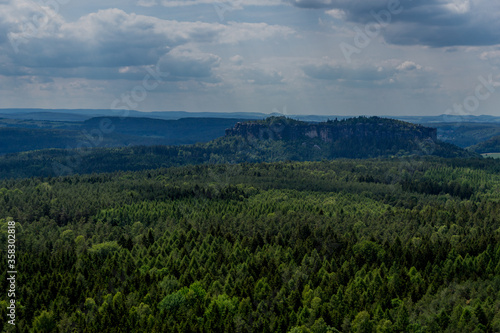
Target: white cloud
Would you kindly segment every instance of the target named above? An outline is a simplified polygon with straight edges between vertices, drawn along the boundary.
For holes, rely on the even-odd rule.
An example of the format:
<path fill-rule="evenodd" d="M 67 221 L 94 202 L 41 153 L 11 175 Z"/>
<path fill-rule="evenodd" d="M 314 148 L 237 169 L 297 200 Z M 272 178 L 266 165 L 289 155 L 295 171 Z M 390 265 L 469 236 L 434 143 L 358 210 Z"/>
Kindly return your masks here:
<path fill-rule="evenodd" d="M 445 4 L 444 7 L 450 11 L 459 14 L 464 14 L 470 11 L 471 7 L 470 0 L 452 0 Z"/>
<path fill-rule="evenodd" d="M 191 78 L 204 79 L 212 77 L 212 69 L 220 64 L 220 57 L 216 55 L 202 52 L 191 48 L 179 47 L 174 49 L 162 57 L 158 63 L 158 70 L 163 73 L 168 73 L 175 78 Z"/>
<path fill-rule="evenodd" d="M 242 23 L 232 22 L 228 24 L 166 20 L 154 17 L 129 13 L 119 9 L 105 9 L 86 15 L 74 22 L 66 22 L 59 17 L 51 23 L 51 31 L 32 36 L 20 36 L 19 51 L 16 55 L 6 41 L 0 47 L 10 58 L 10 63 L 22 67 L 40 68 L 51 67 L 60 68 L 95 67 L 122 68 L 128 66 L 143 66 L 155 64 L 159 58 L 180 46 L 188 44 L 236 44 L 243 41 L 254 40 L 264 40 L 276 37 L 285 37 L 294 32 L 290 28 L 276 25 L 269 25 L 265 23 Z M 14 29 L 16 25 L 11 23 L 14 19 L 0 15 L 0 23 Z"/>
<path fill-rule="evenodd" d="M 418 70 L 422 69 L 422 66 L 419 65 L 412 61 L 407 61 L 409 60 L 405 61 L 395 68 L 397 69 L 401 71 L 401 70 L 410 71 L 417 69 Z"/>
<path fill-rule="evenodd" d="M 238 66 L 242 65 L 242 64 L 244 60 L 244 58 L 240 55 L 235 55 L 230 58 L 230 61 L 234 64 Z"/>
<path fill-rule="evenodd" d="M 486 51 L 481 53 L 480 55 L 480 59 L 485 61 L 489 61 L 495 64 L 500 64 L 500 50 L 495 50 L 491 51 Z"/>
<path fill-rule="evenodd" d="M 326 13 L 327 14 L 336 19 L 344 19 L 346 14 L 345 11 L 344 11 L 340 9 L 330 9 L 332 10 L 327 10 Z"/>

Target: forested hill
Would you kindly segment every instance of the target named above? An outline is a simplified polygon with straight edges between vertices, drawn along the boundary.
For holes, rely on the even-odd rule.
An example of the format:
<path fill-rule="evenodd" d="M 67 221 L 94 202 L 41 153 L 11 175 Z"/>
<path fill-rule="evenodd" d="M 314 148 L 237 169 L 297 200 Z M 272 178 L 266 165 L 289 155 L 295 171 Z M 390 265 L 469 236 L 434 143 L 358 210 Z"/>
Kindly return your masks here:
<path fill-rule="evenodd" d="M 283 117 L 271 117 L 261 121 L 251 121 L 238 123 L 231 129 L 226 130 L 226 137 L 239 136 L 250 142 L 255 141 L 282 141 L 290 152 L 296 152 L 301 151 L 301 156 L 312 154 L 306 150 L 317 150 L 322 152 L 314 154 L 326 159 L 339 158 L 368 158 L 386 156 L 415 154 L 420 155 L 435 155 L 445 157 L 462 157 L 471 156 L 468 152 L 453 145 L 446 144 L 437 140 L 437 129 L 430 128 L 397 120 L 375 117 L 361 117 L 317 123 L 307 123 Z"/>
<path fill-rule="evenodd" d="M 311 124 L 280 117 L 272 117 L 263 121 L 252 123 L 238 123 L 233 130 L 226 131 L 226 136 L 206 143 L 181 146 L 166 146 L 78 149 L 73 150 L 53 149 L 0 156 L 0 178 L 14 178 L 38 176 L 58 176 L 62 175 L 149 169 L 185 165 L 253 162 L 302 161 L 314 161 L 341 158 L 368 158 L 409 156 L 478 157 L 477 153 L 469 152 L 456 146 L 435 140 L 435 130 L 416 125 L 388 119 L 363 117 L 342 121 Z"/>
<path fill-rule="evenodd" d="M 317 123 L 310 123 L 299 121 L 284 117 L 270 117 L 262 121 L 250 121 L 237 123 L 233 129 L 226 130 L 226 136 L 239 135 L 251 139 L 272 139 L 292 141 L 312 139 L 317 138 L 324 142 L 333 143 L 343 140 L 351 140 L 354 138 L 367 143 L 376 143 L 376 144 L 393 142 L 395 140 L 431 140 L 436 141 L 437 135 L 437 130 L 433 128 L 429 128 L 422 126 L 392 119 L 376 117 L 361 117 Z"/>
<path fill-rule="evenodd" d="M 486 153 L 500 153 L 500 136 L 496 136 L 488 140 L 473 146 L 469 148 L 471 150 L 481 154 Z"/>

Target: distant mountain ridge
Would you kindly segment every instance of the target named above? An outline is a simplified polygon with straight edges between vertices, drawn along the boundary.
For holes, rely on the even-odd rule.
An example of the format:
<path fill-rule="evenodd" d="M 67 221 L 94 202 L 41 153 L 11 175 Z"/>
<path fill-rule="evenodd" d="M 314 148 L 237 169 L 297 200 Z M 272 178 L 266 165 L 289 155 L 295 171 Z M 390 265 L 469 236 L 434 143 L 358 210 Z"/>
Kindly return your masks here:
<path fill-rule="evenodd" d="M 486 141 L 476 145 L 469 147 L 469 150 L 473 151 L 480 154 L 495 153 L 500 153 L 500 136 L 496 136 Z"/>
<path fill-rule="evenodd" d="M 177 120 L 183 118 L 214 118 L 258 119 L 262 119 L 272 115 L 281 115 L 276 113 L 269 114 L 254 112 L 198 112 L 176 111 L 155 111 L 147 112 L 132 110 L 91 109 L 12 109 L 0 109 L 0 118 L 17 119 L 49 120 L 72 121 L 83 121 L 97 117 L 119 117 L 124 119 L 129 117 L 132 118 L 147 118 L 167 120 Z"/>
<path fill-rule="evenodd" d="M 18 152 L 54 148 L 75 148 L 80 146 L 103 147 L 109 147 L 167 145 L 193 144 L 201 142 L 207 142 L 222 136 L 226 128 L 243 119 L 220 118 L 188 118 L 176 120 L 166 120 L 147 118 L 94 117 L 81 122 L 47 122 L 14 120 L 4 121 L 0 120 L 0 154 L 14 153 Z M 110 129 L 104 133 L 100 130 L 103 120 Z M 89 139 L 89 135 L 97 135 L 94 139 Z"/>
<path fill-rule="evenodd" d="M 0 108 L 0 118 L 19 119 L 51 120 L 70 121 L 83 121 L 95 117 L 137 117 L 170 120 L 174 120 L 182 118 L 226 118 L 249 119 L 264 119 L 271 116 L 285 116 L 297 120 L 312 122 L 322 122 L 335 119 L 346 119 L 354 116 L 348 115 L 317 115 L 291 114 L 276 112 L 269 113 L 259 112 L 199 112 L 177 111 L 149 111 L 102 109 L 53 109 L 31 108 Z M 380 117 L 400 120 L 418 124 L 443 123 L 500 123 L 500 116 L 482 115 L 451 115 L 443 114 L 436 116 L 396 116 L 384 115 Z"/>

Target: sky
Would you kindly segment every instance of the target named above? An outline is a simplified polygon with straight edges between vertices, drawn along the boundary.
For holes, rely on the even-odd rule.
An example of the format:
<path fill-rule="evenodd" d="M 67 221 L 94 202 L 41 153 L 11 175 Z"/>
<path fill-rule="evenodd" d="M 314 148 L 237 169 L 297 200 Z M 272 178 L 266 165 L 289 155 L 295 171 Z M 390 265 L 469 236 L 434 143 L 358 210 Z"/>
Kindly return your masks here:
<path fill-rule="evenodd" d="M 235 112 L 332 115 L 493 115 L 500 116 L 500 2 L 488 0 L 237 0 L 230 1 L 198 0 L 85 0 L 0 0 L 0 108 L 123 109 L 146 111 Z"/>

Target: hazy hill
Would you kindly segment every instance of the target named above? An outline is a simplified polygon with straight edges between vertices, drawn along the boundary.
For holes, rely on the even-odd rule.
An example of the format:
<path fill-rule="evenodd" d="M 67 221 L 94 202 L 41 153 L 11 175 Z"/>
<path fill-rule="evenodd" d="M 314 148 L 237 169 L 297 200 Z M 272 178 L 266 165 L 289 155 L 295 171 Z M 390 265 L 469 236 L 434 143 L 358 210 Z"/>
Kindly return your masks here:
<path fill-rule="evenodd" d="M 465 148 L 490 139 L 495 136 L 500 135 L 500 123 L 496 122 L 456 122 L 454 123 L 428 123 L 424 125 L 426 126 L 438 129 L 437 130 L 438 139 L 445 142 L 452 143 L 460 147 Z"/>
<path fill-rule="evenodd" d="M 226 118 L 249 119 L 262 119 L 271 115 L 268 114 L 255 112 L 254 113 L 232 112 L 197 112 L 175 111 L 159 111 L 145 112 L 133 110 L 90 109 L 0 109 L 0 118 L 19 119 L 49 120 L 70 121 L 82 121 L 96 117 L 149 118 L 167 120 L 177 120 L 183 118 Z"/>
<path fill-rule="evenodd" d="M 500 136 L 496 136 L 488 140 L 478 144 L 470 147 L 469 149 L 474 152 L 482 154 L 489 153 L 500 153 Z"/>
<path fill-rule="evenodd" d="M 146 145 L 168 145 L 191 144 L 209 141 L 222 136 L 226 128 L 231 126 L 242 119 L 208 118 L 191 118 L 175 120 L 165 120 L 145 118 L 140 118 L 98 117 L 79 122 L 30 121 L 26 120 L 0 119 L 0 154 L 52 148 L 103 147 L 116 147 Z M 103 133 L 101 126 L 103 120 L 106 124 L 107 130 Z"/>
<path fill-rule="evenodd" d="M 29 120 L 59 121 L 83 121 L 89 119 L 93 115 L 86 115 L 66 113 L 44 112 L 15 113 L 3 113 L 2 114 L 0 110 L 0 118 L 6 119 Z"/>
<path fill-rule="evenodd" d="M 163 120 L 148 118 L 116 118 L 94 118 L 84 121 L 83 128 L 89 131 L 93 129 L 99 129 L 101 121 L 109 121 L 113 129 L 113 133 L 118 133 L 134 137 L 146 139 L 156 139 L 158 144 L 172 145 L 173 144 L 190 144 L 200 142 L 206 142 L 214 139 L 223 136 L 226 128 L 243 119 L 221 118 L 184 118 L 177 120 Z M 138 145 L 132 142 L 131 144 Z"/>
<path fill-rule="evenodd" d="M 345 119 L 353 116 L 337 115 L 333 109 L 331 114 L 325 115 L 286 114 L 286 107 L 281 114 L 276 108 L 273 113 L 253 112 L 249 113 L 237 112 L 197 112 L 175 111 L 157 111 L 147 112 L 132 110 L 88 109 L 43 109 L 29 108 L 27 109 L 15 108 L 0 109 L 0 118 L 56 120 L 66 121 L 68 117 L 75 117 L 75 120 L 81 121 L 95 117 L 115 117 L 119 116 L 160 119 L 169 120 L 175 120 L 183 118 L 229 118 L 252 119 L 264 119 L 270 116 L 285 116 L 298 120 L 313 122 L 323 122 L 332 119 Z M 500 124 L 500 117 L 485 115 L 449 115 L 444 114 L 436 116 L 382 116 L 385 118 L 395 119 L 418 124 L 427 125 L 439 123 L 496 123 Z"/>
<path fill-rule="evenodd" d="M 393 118 L 413 123 L 424 124 L 429 125 L 432 123 L 456 123 L 454 124 L 463 123 L 500 123 L 500 117 L 496 116 L 486 115 L 455 115 L 444 114 L 436 116 L 398 116 L 400 117 L 387 116 L 387 118 Z"/>

